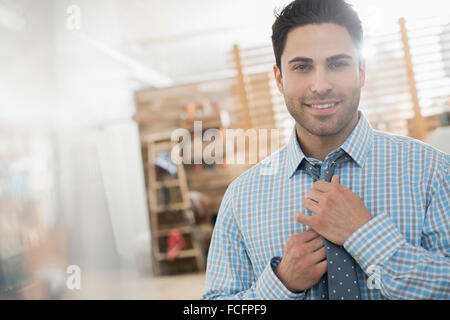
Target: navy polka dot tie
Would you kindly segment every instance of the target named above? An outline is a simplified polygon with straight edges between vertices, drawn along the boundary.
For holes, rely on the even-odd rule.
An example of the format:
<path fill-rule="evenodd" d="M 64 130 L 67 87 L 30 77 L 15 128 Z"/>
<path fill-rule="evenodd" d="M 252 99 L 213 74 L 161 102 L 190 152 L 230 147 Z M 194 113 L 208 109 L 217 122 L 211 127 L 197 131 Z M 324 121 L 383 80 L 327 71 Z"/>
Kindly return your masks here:
<path fill-rule="evenodd" d="M 353 258 L 344 248 L 333 243 L 324 238 L 324 242 L 327 256 L 327 272 L 322 278 L 316 286 L 318 291 L 319 299 L 328 300 L 359 300 L 361 295 L 356 272 L 356 264 Z M 339 151 L 331 155 L 327 165 L 322 173 L 320 173 L 321 168 L 320 164 L 312 164 L 305 159 L 302 163 L 303 167 L 307 174 L 313 177 L 314 181 L 321 180 L 330 182 L 334 173 L 336 165 L 349 160 L 351 158 L 340 148 Z"/>

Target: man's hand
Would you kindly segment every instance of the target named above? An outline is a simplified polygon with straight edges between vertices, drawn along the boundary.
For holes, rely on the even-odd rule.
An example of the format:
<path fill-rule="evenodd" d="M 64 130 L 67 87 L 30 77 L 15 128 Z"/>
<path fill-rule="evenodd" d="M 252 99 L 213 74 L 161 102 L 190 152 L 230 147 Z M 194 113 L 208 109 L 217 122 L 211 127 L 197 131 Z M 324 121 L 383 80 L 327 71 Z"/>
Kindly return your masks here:
<path fill-rule="evenodd" d="M 292 292 L 299 292 L 310 288 L 317 283 L 318 283 L 323 275 L 327 270 L 327 266 L 326 253 L 322 237 L 312 229 L 307 231 L 291 236 L 287 241 L 281 262 L 275 269 L 275 273 L 283 284 Z"/>
<path fill-rule="evenodd" d="M 302 205 L 313 212 L 313 217 L 303 213 L 296 214 L 296 221 L 311 227 L 315 231 L 328 240 L 338 245 L 342 245 L 352 233 L 371 219 L 371 214 L 362 201 L 360 197 L 344 186 L 339 184 L 339 176 L 333 175 L 331 182 L 320 180 L 315 182 L 313 187 L 307 191 L 307 198 L 303 201 Z"/>

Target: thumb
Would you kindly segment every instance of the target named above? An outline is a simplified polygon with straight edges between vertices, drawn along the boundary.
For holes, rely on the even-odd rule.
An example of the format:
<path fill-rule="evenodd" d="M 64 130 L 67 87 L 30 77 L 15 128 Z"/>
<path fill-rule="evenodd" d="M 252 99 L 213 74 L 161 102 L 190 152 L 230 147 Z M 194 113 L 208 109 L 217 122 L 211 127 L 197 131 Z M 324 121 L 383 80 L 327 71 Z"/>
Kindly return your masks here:
<path fill-rule="evenodd" d="M 337 175 L 333 175 L 332 180 L 331 178 L 331 183 L 339 184 L 339 176 Z"/>

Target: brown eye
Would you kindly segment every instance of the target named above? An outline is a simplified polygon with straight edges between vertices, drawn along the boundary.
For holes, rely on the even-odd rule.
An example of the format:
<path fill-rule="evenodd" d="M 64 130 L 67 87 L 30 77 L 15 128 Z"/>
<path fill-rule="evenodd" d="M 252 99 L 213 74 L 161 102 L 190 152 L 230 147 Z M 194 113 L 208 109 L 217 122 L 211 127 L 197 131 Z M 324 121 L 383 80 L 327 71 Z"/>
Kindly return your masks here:
<path fill-rule="evenodd" d="M 302 71 L 310 70 L 311 68 L 311 66 L 307 64 L 299 64 L 301 65 L 296 65 L 294 68 L 295 70 Z"/>
<path fill-rule="evenodd" d="M 347 62 L 334 62 L 329 65 L 330 69 L 338 69 L 349 65 L 348 64 Z"/>

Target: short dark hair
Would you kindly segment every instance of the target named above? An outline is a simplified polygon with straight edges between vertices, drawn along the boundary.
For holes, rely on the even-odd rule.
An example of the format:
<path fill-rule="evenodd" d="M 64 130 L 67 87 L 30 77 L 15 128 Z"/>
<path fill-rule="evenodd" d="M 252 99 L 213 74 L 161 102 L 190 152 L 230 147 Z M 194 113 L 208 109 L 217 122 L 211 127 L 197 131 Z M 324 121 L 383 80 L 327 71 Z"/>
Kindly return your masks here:
<path fill-rule="evenodd" d="M 288 32 L 293 28 L 311 24 L 332 23 L 345 27 L 349 33 L 358 51 L 359 57 L 361 62 L 361 53 L 363 38 L 363 32 L 361 22 L 356 12 L 351 5 L 342 0 L 295 0 L 282 9 L 280 13 L 275 12 L 276 20 L 272 27 L 272 43 L 277 67 L 281 70 L 281 56 L 284 50 Z"/>

